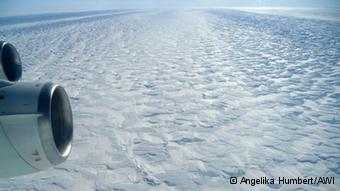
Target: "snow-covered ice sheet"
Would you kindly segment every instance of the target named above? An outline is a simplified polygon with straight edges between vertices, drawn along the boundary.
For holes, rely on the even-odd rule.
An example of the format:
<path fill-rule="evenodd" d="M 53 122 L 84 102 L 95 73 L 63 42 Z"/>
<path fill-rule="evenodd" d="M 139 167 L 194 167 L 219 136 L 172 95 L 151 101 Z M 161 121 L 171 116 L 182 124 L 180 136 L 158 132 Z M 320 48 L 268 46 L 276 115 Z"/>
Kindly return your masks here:
<path fill-rule="evenodd" d="M 303 18 L 307 18 L 311 19 L 322 20 L 335 21 L 340 22 L 340 9 L 335 7 L 331 8 L 315 8 L 293 7 L 235 7 L 234 10 L 244 11 L 257 13 L 266 14 L 276 15 L 287 16 Z"/>
<path fill-rule="evenodd" d="M 23 81 L 51 81 L 62 84 L 68 92 L 73 107 L 75 131 L 73 150 L 69 160 L 60 166 L 32 175 L 0 180 L 0 190 L 94 190 L 98 191 L 115 190 L 315 190 L 340 190 L 340 87 L 340 22 L 259 14 L 227 10 L 183 10 L 179 11 L 152 11 L 117 13 L 66 18 L 34 24 L 1 26 L 0 39 L 7 40 L 17 46 L 24 63 Z M 231 185 L 228 180 L 232 176 L 255 178 L 263 177 L 274 178 L 281 176 L 289 177 L 332 176 L 336 178 L 335 185 L 258 185 L 254 187 L 247 185 Z"/>

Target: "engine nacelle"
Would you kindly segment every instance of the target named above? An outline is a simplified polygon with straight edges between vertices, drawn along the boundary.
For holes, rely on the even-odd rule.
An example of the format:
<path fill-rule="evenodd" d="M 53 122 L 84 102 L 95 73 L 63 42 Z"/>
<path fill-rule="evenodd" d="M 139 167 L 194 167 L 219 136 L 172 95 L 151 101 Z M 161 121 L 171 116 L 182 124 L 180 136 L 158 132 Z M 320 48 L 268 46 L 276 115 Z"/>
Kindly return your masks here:
<path fill-rule="evenodd" d="M 73 124 L 71 106 L 67 95 L 65 91 L 61 86 L 50 83 L 16 83 L 0 80 L 0 177 L 11 177 L 40 171 L 59 164 L 65 161 L 70 154 L 73 135 Z M 14 81 L 18 80 L 18 75 L 21 74 L 21 65 L 20 58 L 13 45 L 6 43 L 12 50 L 10 59 L 6 58 L 2 60 L 2 74 L 10 81 Z M 5 65 L 3 60 L 7 60 Z M 2 56 L 6 57 L 2 52 Z M 10 66 L 11 64 L 16 66 Z"/>
<path fill-rule="evenodd" d="M 20 57 L 15 47 L 11 44 L 4 41 L 0 41 L 0 79 L 2 79 L 12 81 L 16 81 L 20 79 L 22 74 L 22 66 L 21 62 Z"/>

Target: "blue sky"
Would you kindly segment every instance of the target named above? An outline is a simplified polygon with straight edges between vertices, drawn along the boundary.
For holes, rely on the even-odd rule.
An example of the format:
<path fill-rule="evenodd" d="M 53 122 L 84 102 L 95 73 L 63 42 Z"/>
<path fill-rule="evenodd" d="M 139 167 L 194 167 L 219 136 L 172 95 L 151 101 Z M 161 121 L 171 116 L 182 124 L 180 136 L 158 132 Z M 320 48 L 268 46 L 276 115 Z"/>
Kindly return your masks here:
<path fill-rule="evenodd" d="M 340 0 L 0 0 L 0 16 L 13 15 L 17 15 L 37 13 L 63 12 L 93 10 L 113 9 L 128 8 L 165 8 L 200 7 L 220 7 L 229 6 L 233 7 L 246 6 L 272 6 L 279 7 L 281 6 L 288 7 L 340 7 Z"/>

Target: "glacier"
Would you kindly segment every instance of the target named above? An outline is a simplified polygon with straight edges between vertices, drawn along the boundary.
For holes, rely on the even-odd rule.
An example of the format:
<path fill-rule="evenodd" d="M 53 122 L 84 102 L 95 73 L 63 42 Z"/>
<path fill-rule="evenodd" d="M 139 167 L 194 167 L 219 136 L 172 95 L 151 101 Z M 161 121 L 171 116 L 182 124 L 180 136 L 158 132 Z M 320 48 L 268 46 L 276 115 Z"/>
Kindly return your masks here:
<path fill-rule="evenodd" d="M 106 191 L 153 190 L 336 190 L 340 188 L 340 21 L 294 17 L 282 15 L 266 14 L 223 9 L 196 9 L 192 10 L 124 10 L 27 16 L 0 18 L 0 39 L 6 40 L 17 46 L 24 65 L 23 80 L 36 81 L 47 79 L 63 85 L 68 92 L 73 107 L 75 134 L 72 153 L 68 161 L 61 165 L 43 172 L 9 179 L 0 179 L 0 190 L 57 190 Z M 283 177 L 331 176 L 336 178 L 335 184 L 325 185 L 231 185 L 229 177 L 268 178 Z"/>

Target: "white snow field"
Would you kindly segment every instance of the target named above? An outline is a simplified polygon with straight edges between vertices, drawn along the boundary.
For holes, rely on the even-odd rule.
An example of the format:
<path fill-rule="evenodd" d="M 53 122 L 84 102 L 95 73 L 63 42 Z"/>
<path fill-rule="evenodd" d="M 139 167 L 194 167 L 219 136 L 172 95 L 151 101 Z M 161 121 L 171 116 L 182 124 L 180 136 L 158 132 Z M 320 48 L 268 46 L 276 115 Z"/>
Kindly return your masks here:
<path fill-rule="evenodd" d="M 40 173 L 0 180 L 0 191 L 42 190 L 108 191 L 161 190 L 238 190 L 283 190 L 340 190 L 340 22 L 335 21 L 281 16 L 228 10 L 208 10 L 129 11 L 125 10 L 74 14 L 5 18 L 0 18 L 0 40 L 7 40 L 17 46 L 24 65 L 23 81 L 52 81 L 63 85 L 68 92 L 73 107 L 75 134 L 72 153 L 68 161 L 59 166 Z M 232 185 L 229 181 L 231 176 L 253 178 L 289 178 L 323 176 L 335 177 L 335 184 L 325 185 Z"/>

